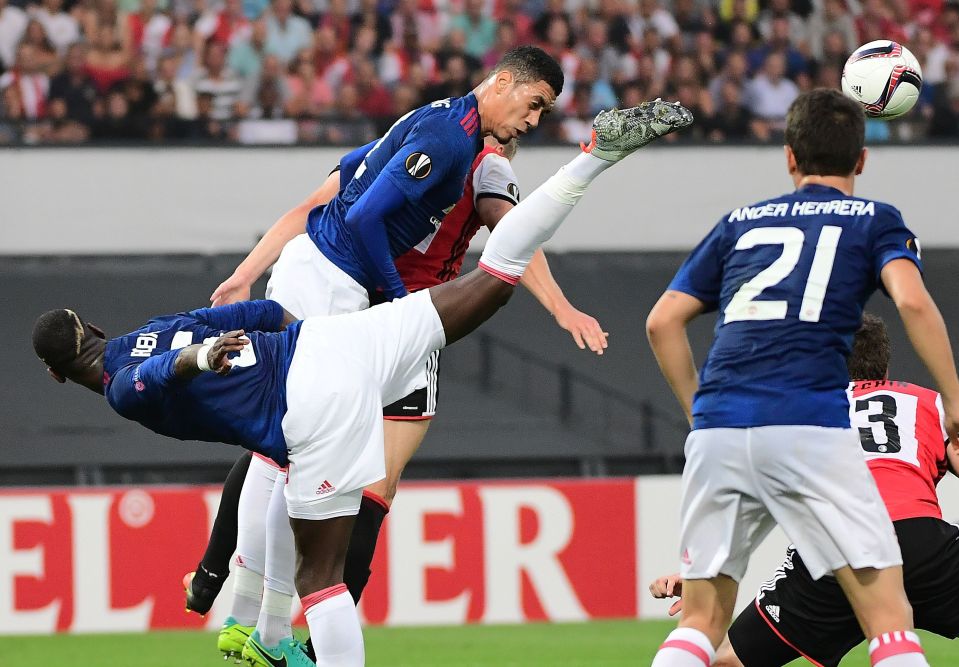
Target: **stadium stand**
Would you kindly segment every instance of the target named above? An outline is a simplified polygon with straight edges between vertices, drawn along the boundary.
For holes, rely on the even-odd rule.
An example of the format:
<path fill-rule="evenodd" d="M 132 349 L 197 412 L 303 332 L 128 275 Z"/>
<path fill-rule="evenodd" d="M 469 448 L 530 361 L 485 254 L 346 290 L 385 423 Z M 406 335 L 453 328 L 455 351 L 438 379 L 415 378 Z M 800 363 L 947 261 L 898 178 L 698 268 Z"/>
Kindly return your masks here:
<path fill-rule="evenodd" d="M 399 114 L 433 99 L 465 94 L 508 47 L 537 42 L 562 62 L 568 83 L 554 116 L 531 142 L 579 142 L 593 115 L 602 107 L 662 96 L 674 97 L 696 112 L 698 126 L 677 141 L 778 141 L 785 109 L 798 92 L 814 86 L 837 87 L 844 60 L 857 44 L 880 38 L 902 40 L 921 61 L 925 80 L 920 107 L 907 123 L 870 123 L 869 141 L 959 138 L 959 2 L 938 0 L 592 0 L 0 0 L 0 144 L 112 142 L 288 144 L 295 143 L 358 145 L 377 137 Z"/>

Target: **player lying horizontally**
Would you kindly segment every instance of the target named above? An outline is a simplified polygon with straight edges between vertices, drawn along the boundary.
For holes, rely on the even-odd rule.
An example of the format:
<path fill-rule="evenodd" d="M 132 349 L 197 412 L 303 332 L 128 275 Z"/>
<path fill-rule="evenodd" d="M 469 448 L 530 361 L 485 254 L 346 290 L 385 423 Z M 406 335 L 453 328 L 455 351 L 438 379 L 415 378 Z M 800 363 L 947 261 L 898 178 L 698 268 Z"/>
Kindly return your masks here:
<path fill-rule="evenodd" d="M 893 523 L 902 552 L 905 589 L 913 609 L 915 626 L 954 640 L 959 634 L 959 527 L 943 521 L 935 489 L 949 467 L 957 475 L 959 452 L 945 443 L 941 399 L 937 392 L 907 383 L 888 380 L 890 344 L 882 319 L 866 314 L 849 358 L 851 422 L 858 430 L 868 464 Z M 784 564 L 769 581 L 761 586 L 755 601 L 738 615 L 719 650 L 714 665 L 724 667 L 781 667 L 800 657 L 823 667 L 837 667 L 845 655 L 865 638 L 850 606 L 834 577 L 813 580 L 795 548 L 789 547 Z M 656 599 L 682 595 L 682 581 L 678 574 L 653 581 L 649 589 Z M 669 610 L 676 614 L 682 600 Z"/>
<path fill-rule="evenodd" d="M 286 499 L 297 551 L 296 588 L 301 597 L 319 665 L 354 667 L 364 664 L 363 640 L 356 609 L 343 581 L 344 559 L 364 486 L 384 477 L 382 406 L 410 393 L 429 354 L 469 334 L 505 304 L 537 248 L 550 238 L 587 189 L 590 182 L 617 161 L 656 138 L 692 123 L 692 115 L 680 106 L 657 101 L 626 110 L 601 113 L 594 123 L 594 143 L 501 219 L 488 242 L 478 269 L 453 281 L 362 312 L 294 321 L 273 301 L 241 303 L 156 319 L 133 333 L 106 341 L 103 333 L 67 310 L 50 311 L 39 318 L 33 336 L 35 350 L 57 380 L 70 380 L 104 395 L 120 415 L 174 438 L 236 443 L 289 465 Z M 285 655 L 289 667 L 313 664 L 302 651 Z"/>

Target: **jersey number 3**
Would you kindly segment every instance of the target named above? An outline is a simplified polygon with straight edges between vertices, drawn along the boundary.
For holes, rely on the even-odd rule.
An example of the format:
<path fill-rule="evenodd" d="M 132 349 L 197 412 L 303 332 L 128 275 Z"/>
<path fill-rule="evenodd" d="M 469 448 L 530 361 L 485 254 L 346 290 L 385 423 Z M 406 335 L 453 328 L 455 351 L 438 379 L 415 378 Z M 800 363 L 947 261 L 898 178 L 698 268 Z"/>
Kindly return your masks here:
<path fill-rule="evenodd" d="M 787 318 L 788 300 L 756 300 L 763 291 L 780 283 L 794 271 L 799 261 L 805 239 L 803 230 L 793 227 L 767 227 L 751 229 L 741 236 L 735 245 L 735 250 L 747 250 L 763 245 L 783 245 L 782 254 L 770 265 L 740 287 L 728 304 L 724 312 L 724 322 L 763 320 L 781 320 Z M 819 321 L 842 229 L 835 226 L 824 226 L 820 233 L 810 271 L 806 281 L 799 316 L 800 320 L 810 322 Z"/>

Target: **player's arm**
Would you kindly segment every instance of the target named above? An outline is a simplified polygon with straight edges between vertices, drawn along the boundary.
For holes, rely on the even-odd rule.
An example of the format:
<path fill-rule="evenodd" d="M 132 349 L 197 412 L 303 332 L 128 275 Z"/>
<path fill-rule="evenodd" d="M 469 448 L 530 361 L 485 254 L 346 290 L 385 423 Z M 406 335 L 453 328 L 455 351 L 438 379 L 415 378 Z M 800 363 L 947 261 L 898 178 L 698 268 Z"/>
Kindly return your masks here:
<path fill-rule="evenodd" d="M 153 356 L 142 363 L 128 365 L 118 370 L 112 378 L 108 389 L 107 398 L 111 406 L 122 415 L 134 418 L 138 408 L 146 403 L 162 399 L 165 393 L 172 388 L 181 386 L 205 372 L 211 371 L 226 376 L 232 366 L 228 354 L 241 352 L 249 342 L 241 329 L 224 334 L 211 344 L 195 344 Z"/>
<path fill-rule="evenodd" d="M 405 206 L 407 200 L 406 195 L 392 180 L 381 175 L 377 177 L 371 185 L 352 206 L 346 215 L 345 224 L 352 234 L 354 246 L 367 274 L 377 288 L 382 289 L 384 295 L 388 301 L 405 296 L 407 291 L 400 277 L 392 256 L 387 231 L 387 218 Z"/>
<path fill-rule="evenodd" d="M 255 300 L 253 301 L 242 301 L 224 306 L 199 309 L 189 312 L 190 316 L 214 329 L 223 330 L 241 329 L 248 331 L 278 332 L 283 330 L 297 319 L 276 302 L 271 300 Z"/>
<path fill-rule="evenodd" d="M 693 251 L 683 264 L 666 291 L 650 311 L 646 324 L 647 337 L 662 372 L 680 403 L 688 420 L 692 424 L 692 404 L 694 395 L 698 387 L 698 378 L 687 332 L 687 324 L 700 314 L 716 308 L 719 302 L 722 279 L 722 258 L 727 243 L 724 236 L 724 222 L 721 221 Z"/>
<path fill-rule="evenodd" d="M 520 281 L 556 320 L 559 326 L 570 333 L 579 348 L 584 350 L 587 346 L 592 351 L 601 355 L 607 346 L 608 333 L 604 332 L 598 321 L 593 317 L 576 309 L 568 300 L 552 275 L 544 252 L 540 247 L 534 254 Z M 512 201 L 496 197 L 481 197 L 476 200 L 475 209 L 480 219 L 485 226 L 492 230 L 502 217 L 516 205 Z"/>
<path fill-rule="evenodd" d="M 333 171 L 320 187 L 299 204 L 282 215 L 270 228 L 244 260 L 239 264 L 232 275 L 217 287 L 210 298 L 214 307 L 250 299 L 250 291 L 253 284 L 271 266 L 276 262 L 284 246 L 295 237 L 305 232 L 308 214 L 314 207 L 326 204 L 334 198 L 339 190 L 340 180 L 339 171 Z"/>
<path fill-rule="evenodd" d="M 951 346 L 944 321 L 939 310 L 925 286 L 918 268 L 912 259 L 904 257 L 887 262 L 883 267 L 880 274 L 883 285 L 897 307 L 912 345 L 935 380 L 943 401 L 946 433 L 955 446 L 959 447 L 959 381 L 957 375 Z"/>
<path fill-rule="evenodd" d="M 706 309 L 705 304 L 697 298 L 683 292 L 668 289 L 655 305 L 649 314 L 646 324 L 647 337 L 660 369 L 680 404 L 689 422 L 692 423 L 692 404 L 694 395 L 698 387 L 698 376 L 687 332 L 687 324 Z"/>

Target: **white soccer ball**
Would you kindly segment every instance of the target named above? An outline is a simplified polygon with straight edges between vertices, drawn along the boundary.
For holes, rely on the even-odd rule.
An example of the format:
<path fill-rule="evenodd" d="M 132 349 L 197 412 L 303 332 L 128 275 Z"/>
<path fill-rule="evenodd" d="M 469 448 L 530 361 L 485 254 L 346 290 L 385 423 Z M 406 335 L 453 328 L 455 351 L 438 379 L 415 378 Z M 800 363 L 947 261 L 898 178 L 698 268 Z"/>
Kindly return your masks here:
<path fill-rule="evenodd" d="M 913 54 L 899 43 L 888 40 L 877 40 L 859 47 L 849 58 L 844 67 L 841 81 L 843 93 L 848 97 L 862 104 L 867 116 L 884 119 L 896 118 L 908 112 L 916 104 L 922 85 L 922 72 L 919 63 Z"/>

